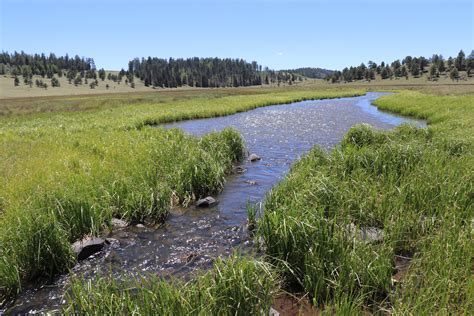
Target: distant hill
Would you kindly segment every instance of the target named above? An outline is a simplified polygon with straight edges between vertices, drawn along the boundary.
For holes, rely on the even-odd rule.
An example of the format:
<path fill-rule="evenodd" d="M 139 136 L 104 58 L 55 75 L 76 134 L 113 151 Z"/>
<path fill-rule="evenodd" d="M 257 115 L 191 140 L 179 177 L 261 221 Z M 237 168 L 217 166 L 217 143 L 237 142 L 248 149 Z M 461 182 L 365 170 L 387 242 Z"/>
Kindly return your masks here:
<path fill-rule="evenodd" d="M 22 51 L 15 53 L 0 52 L 0 75 L 3 76 L 1 84 L 3 88 L 30 91 L 34 89 L 46 90 L 50 88 L 68 87 L 71 93 L 84 85 L 92 90 L 101 89 L 103 85 L 105 90 L 116 89 L 122 80 L 133 90 L 142 83 L 145 87 L 156 88 L 196 87 L 201 88 L 230 87 L 293 84 L 303 80 L 302 75 L 283 71 L 275 71 L 260 65 L 256 62 L 248 62 L 242 59 L 223 58 L 171 58 L 167 59 L 154 57 L 142 58 L 136 58 L 128 62 L 128 70 L 122 69 L 117 73 L 106 72 L 103 68 L 97 69 L 93 59 L 84 57 L 57 56 L 52 53 L 48 55 L 43 54 L 28 54 Z M 2 96 L 11 95 L 18 95 L 20 91 L 12 93 L 2 93 Z M 107 79 L 107 83 L 101 84 Z M 61 78 L 65 77 L 66 81 Z"/>
<path fill-rule="evenodd" d="M 303 76 L 308 78 L 319 79 L 324 79 L 328 76 L 332 75 L 334 71 L 326 69 L 309 67 L 305 67 L 303 68 L 292 69 L 286 70 L 282 70 L 284 71 L 295 74 Z"/>

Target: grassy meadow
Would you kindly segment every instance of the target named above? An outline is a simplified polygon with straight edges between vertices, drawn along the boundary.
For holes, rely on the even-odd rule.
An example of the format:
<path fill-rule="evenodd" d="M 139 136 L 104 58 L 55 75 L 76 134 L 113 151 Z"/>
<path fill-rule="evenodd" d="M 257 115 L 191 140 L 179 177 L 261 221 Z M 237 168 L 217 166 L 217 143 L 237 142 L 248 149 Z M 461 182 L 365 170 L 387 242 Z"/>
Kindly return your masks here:
<path fill-rule="evenodd" d="M 468 314 L 474 307 L 473 259 L 474 175 L 474 91 L 470 85 L 413 85 L 376 101 L 380 108 L 428 120 L 429 128 L 421 129 L 405 126 L 382 132 L 363 125 L 350 130 L 341 144 L 329 153 L 316 148 L 294 165 L 287 177 L 268 194 L 263 215 L 256 219 L 256 236 L 265 255 L 258 259 L 233 257 L 216 261 L 212 270 L 187 283 L 149 278 L 119 281 L 106 277 L 91 281 L 73 280 L 63 312 L 81 314 L 150 313 L 158 310 L 163 314 L 208 314 L 241 315 L 267 313 L 276 294 L 282 291 L 307 294 L 323 313 L 353 314 L 372 312 L 392 312 L 396 314 Z M 368 90 L 389 89 L 387 85 L 317 84 L 278 88 L 209 89 L 130 95 L 67 97 L 7 101 L 0 106 L 0 147 L 0 294 L 5 297 L 17 293 L 23 282 L 41 279 L 69 269 L 75 262 L 70 243 L 86 235 L 96 235 L 109 224 L 112 217 L 119 217 L 131 222 L 161 223 L 173 203 L 190 204 L 194 199 L 220 191 L 233 162 L 242 159 L 245 145 L 237 132 L 230 129 L 196 138 L 175 129 L 165 130 L 151 125 L 178 120 L 226 115 L 262 106 L 311 99 L 361 95 Z M 376 231 L 382 238 L 369 239 L 369 231 Z M 397 264 L 402 259 L 408 262 L 404 269 Z"/>
<path fill-rule="evenodd" d="M 287 91 L 234 95 L 206 93 L 188 96 L 138 96 L 129 100 L 121 95 L 114 97 L 87 98 L 82 108 L 70 110 L 64 98 L 35 101 L 46 107 L 38 109 L 34 105 L 17 107 L 17 100 L 2 104 L 2 108 L 16 109 L 0 118 L 1 160 L 0 174 L 2 179 L 0 190 L 0 290 L 3 296 L 14 294 L 21 288 L 22 281 L 33 281 L 66 271 L 75 263 L 70 243 L 86 235 L 97 235 L 115 216 L 131 222 L 161 223 L 165 218 L 171 205 L 178 203 L 186 205 L 196 199 L 221 190 L 232 163 L 242 158 L 244 145 L 239 134 L 231 129 L 207 135 L 199 139 L 185 134 L 179 130 L 167 130 L 151 126 L 159 123 L 185 119 L 225 115 L 261 106 L 312 98 L 326 98 L 358 95 L 364 91 L 352 89 L 323 91 Z M 71 102 L 82 103 L 73 98 Z"/>
<path fill-rule="evenodd" d="M 23 77 L 20 76 L 20 83 L 18 86 L 14 86 L 14 77 L 8 74 L 0 76 L 0 98 L 15 98 L 36 97 L 40 97 L 74 95 L 108 94 L 121 93 L 146 92 L 153 91 L 152 87 L 146 87 L 142 81 L 136 80 L 134 89 L 131 87 L 130 83 L 126 84 L 124 81 L 120 82 L 107 79 L 102 80 L 98 78 L 98 85 L 92 89 L 89 84 L 95 81 L 93 79 L 88 79 L 87 85 L 83 79 L 82 84 L 74 85 L 74 83 L 69 83 L 65 73 L 62 77 L 54 76 L 59 82 L 60 86 L 58 87 L 52 87 L 51 79 L 45 78 L 39 75 L 32 76 L 33 85 L 31 87 L 23 81 Z M 36 87 L 35 82 L 36 80 L 40 80 L 49 85 L 46 89 L 41 87 Z M 117 75 L 119 71 L 106 71 L 106 75 L 111 74 Z"/>

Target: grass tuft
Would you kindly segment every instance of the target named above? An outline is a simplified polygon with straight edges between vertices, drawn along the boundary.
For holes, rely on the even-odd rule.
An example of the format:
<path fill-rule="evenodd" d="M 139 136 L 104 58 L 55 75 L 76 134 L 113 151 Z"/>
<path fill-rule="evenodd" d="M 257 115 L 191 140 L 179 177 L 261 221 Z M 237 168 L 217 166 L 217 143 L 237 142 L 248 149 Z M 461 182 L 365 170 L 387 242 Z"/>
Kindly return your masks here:
<path fill-rule="evenodd" d="M 64 314 L 125 314 L 148 315 L 152 314 L 165 315 L 249 315 L 268 314 L 272 301 L 278 290 L 278 278 L 268 264 L 264 262 L 240 258 L 234 255 L 224 260 L 220 258 L 216 261 L 212 270 L 186 283 L 180 280 L 165 281 L 160 279 L 156 276 L 131 279 L 126 276 L 124 281 L 119 281 L 111 277 L 92 280 L 85 280 L 75 279 L 72 284 L 63 310 Z"/>

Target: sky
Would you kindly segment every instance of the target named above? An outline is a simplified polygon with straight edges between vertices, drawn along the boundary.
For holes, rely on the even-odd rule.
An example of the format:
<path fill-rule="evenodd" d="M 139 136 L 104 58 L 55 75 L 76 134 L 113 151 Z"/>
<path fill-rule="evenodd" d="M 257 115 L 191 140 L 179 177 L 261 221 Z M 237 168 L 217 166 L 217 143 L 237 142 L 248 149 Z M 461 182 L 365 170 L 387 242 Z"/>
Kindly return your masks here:
<path fill-rule="evenodd" d="M 318 67 L 330 69 L 339 69 L 371 60 L 379 63 L 383 61 L 389 62 L 407 56 L 430 56 L 434 53 L 455 57 L 461 48 L 468 54 L 474 49 L 474 0 L 366 0 L 362 1 L 322 0 L 247 0 L 237 1 L 185 0 L 163 1 L 139 0 L 0 0 L 0 50 L 10 52 L 23 50 L 27 53 L 54 53 L 59 56 L 67 54 L 94 58 L 97 67 L 112 70 L 127 68 L 128 61 L 136 57 L 184 58 L 189 57 L 221 57 L 242 58 L 275 69 L 287 69 L 301 67 Z"/>

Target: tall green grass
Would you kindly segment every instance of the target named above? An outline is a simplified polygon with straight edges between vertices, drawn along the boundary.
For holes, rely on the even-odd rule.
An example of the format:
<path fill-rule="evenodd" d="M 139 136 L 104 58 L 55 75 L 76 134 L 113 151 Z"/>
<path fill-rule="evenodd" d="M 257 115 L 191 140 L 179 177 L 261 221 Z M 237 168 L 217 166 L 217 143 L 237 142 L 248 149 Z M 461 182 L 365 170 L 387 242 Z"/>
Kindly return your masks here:
<path fill-rule="evenodd" d="M 348 132 L 340 146 L 328 153 L 316 148 L 295 165 L 285 179 L 268 194 L 262 217 L 257 217 L 253 208 L 249 210 L 250 219 L 257 224 L 257 238 L 263 241 L 266 263 L 234 258 L 218 262 L 212 271 L 187 283 L 181 281 L 165 282 L 157 278 L 122 282 L 107 278 L 90 281 L 77 280 L 73 283 L 65 312 L 82 314 L 149 313 L 175 314 L 266 314 L 280 282 L 286 290 L 308 293 L 312 301 L 326 313 L 355 314 L 390 311 L 396 314 L 468 314 L 473 310 L 474 290 L 472 266 L 474 251 L 472 223 L 474 216 L 473 96 L 435 96 L 414 92 L 401 92 L 375 101 L 380 108 L 427 119 L 431 126 L 426 130 L 403 125 L 390 132 L 376 131 L 365 125 L 355 127 Z M 2 166 L 0 173 L 4 180 L 0 189 L 0 207 L 3 211 L 0 220 L 0 288 L 5 294 L 14 291 L 22 279 L 50 275 L 65 269 L 74 262 L 68 243 L 84 234 L 97 233 L 112 216 L 121 216 L 131 221 L 164 220 L 170 202 L 187 204 L 195 198 L 222 188 L 225 174 L 234 160 L 241 158 L 243 146 L 238 134 L 230 130 L 196 139 L 176 130 L 151 129 L 147 125 L 176 120 L 229 114 L 268 104 L 289 102 L 300 99 L 349 95 L 356 91 L 336 92 L 286 91 L 272 95 L 231 96 L 216 99 L 190 100 L 158 104 L 136 104 L 83 113 L 11 118 L 0 129 Z M 395 272 L 395 254 L 412 258 L 410 268 L 401 283 L 391 280 Z M 364 237 L 369 229 L 383 232 L 383 238 L 372 239 Z"/>
<path fill-rule="evenodd" d="M 125 278 L 127 281 L 117 281 L 112 277 L 93 280 L 84 280 L 76 279 L 71 286 L 67 298 L 67 303 L 63 309 L 63 313 L 68 314 L 91 315 L 120 315 L 124 314 L 145 315 L 253 315 L 268 314 L 273 298 L 279 289 L 278 278 L 273 269 L 265 262 L 244 259 L 234 256 L 225 260 L 219 259 L 215 262 L 212 270 L 186 283 L 180 280 L 164 281 L 155 276 L 135 279 Z"/>
<path fill-rule="evenodd" d="M 474 300 L 472 263 L 474 259 L 474 250 L 472 222 L 474 218 L 474 158 L 472 149 L 474 122 L 473 95 L 436 97 L 410 92 L 384 97 L 377 101 L 383 108 L 428 119 L 430 127 L 424 130 L 404 125 L 388 132 L 376 131 L 365 125 L 354 127 L 346 135 L 341 145 L 328 154 L 316 148 L 294 166 L 288 176 L 269 193 L 265 205 L 264 215 L 258 224 L 258 234 L 263 240 L 266 254 L 282 273 L 287 290 L 307 292 L 312 298 L 313 303 L 329 311 L 342 307 L 354 312 L 370 311 L 377 312 L 391 310 L 399 314 L 469 314 Z M 395 254 L 413 257 L 407 276 L 400 284 L 392 282 L 392 277 L 395 273 Z M 363 231 L 376 228 L 383 231 L 383 240 L 363 239 Z"/>
<path fill-rule="evenodd" d="M 57 137 L 44 137 L 36 144 L 30 144 L 30 155 L 11 165 L 10 176 L 2 188 L 5 211 L 0 222 L 0 250 L 12 268 L 0 269 L 0 278 L 6 282 L 5 288 L 19 287 L 17 274 L 23 279 L 46 278 L 70 268 L 74 261 L 70 243 L 88 234 L 96 235 L 113 216 L 123 218 L 132 223 L 143 222 L 160 222 L 164 220 L 172 203 L 186 203 L 222 189 L 226 174 L 231 168 L 233 162 L 242 158 L 244 142 L 235 130 L 227 129 L 219 133 L 211 133 L 199 139 L 185 135 L 182 131 L 146 128 L 139 131 L 112 131 L 105 133 L 94 131 L 71 135 L 67 138 Z M 53 147 L 54 151 L 44 152 L 44 148 Z"/>
<path fill-rule="evenodd" d="M 177 100 L 169 98 L 135 98 L 129 102 L 125 96 L 106 99 L 102 97 L 88 98 L 86 104 L 76 112 L 60 112 L 70 106 L 59 107 L 59 112 L 22 115 L 0 118 L 0 249 L 0 297 L 20 291 L 21 281 L 49 278 L 56 273 L 66 271 L 76 262 L 69 243 L 88 235 L 95 235 L 105 228 L 112 217 L 124 218 L 129 222 L 160 222 L 166 219 L 169 207 L 174 203 L 187 205 L 196 199 L 221 190 L 233 162 L 243 158 L 244 143 L 236 131 L 227 129 L 219 133 L 212 133 L 199 139 L 177 130 L 167 130 L 148 126 L 169 121 L 226 115 L 262 106 L 313 98 L 326 98 L 357 95 L 363 92 L 358 90 L 292 91 L 218 97 L 205 93 Z M 41 104 L 47 109 L 49 104 Z"/>

